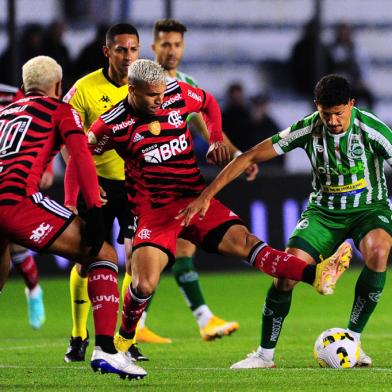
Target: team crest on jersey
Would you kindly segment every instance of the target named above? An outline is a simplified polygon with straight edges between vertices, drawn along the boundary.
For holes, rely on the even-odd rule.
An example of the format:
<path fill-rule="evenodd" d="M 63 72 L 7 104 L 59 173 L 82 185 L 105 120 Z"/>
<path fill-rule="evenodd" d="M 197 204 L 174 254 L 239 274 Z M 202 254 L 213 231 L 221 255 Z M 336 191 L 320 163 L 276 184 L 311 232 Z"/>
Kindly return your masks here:
<path fill-rule="evenodd" d="M 183 121 L 179 110 L 174 110 L 176 111 L 172 111 L 169 113 L 168 120 L 169 124 L 173 125 L 176 128 L 180 127 L 183 123 L 185 121 Z"/>
<path fill-rule="evenodd" d="M 361 141 L 361 140 L 360 136 L 356 135 L 350 135 L 348 143 L 347 152 L 348 157 L 354 159 L 361 159 L 362 156 L 364 152 L 364 147 Z"/>
<path fill-rule="evenodd" d="M 149 131 L 154 135 L 159 135 L 161 131 L 161 129 L 159 121 L 154 121 L 150 123 L 149 122 L 148 127 Z"/>
<path fill-rule="evenodd" d="M 384 216 L 380 215 L 378 215 L 378 218 L 383 222 L 388 224 L 389 222 L 388 218 Z"/>
<path fill-rule="evenodd" d="M 307 219 L 303 219 L 299 221 L 296 227 L 298 228 L 296 229 L 304 229 L 308 227 L 309 225 L 309 220 Z"/>

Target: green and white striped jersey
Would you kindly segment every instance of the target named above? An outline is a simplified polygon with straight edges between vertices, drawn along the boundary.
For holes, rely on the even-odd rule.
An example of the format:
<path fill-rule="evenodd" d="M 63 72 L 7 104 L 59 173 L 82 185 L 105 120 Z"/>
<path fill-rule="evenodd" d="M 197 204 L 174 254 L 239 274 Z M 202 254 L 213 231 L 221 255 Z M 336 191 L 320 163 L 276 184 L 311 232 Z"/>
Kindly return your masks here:
<path fill-rule="evenodd" d="M 309 199 L 309 205 L 320 206 L 333 210 L 363 209 L 374 203 L 388 204 L 388 198 L 386 181 L 384 173 L 384 160 L 392 167 L 392 130 L 372 113 L 353 107 L 351 121 L 348 131 L 338 135 L 332 134 L 323 124 L 317 111 L 272 137 L 273 146 L 278 154 L 284 154 L 298 147 L 303 148 L 309 157 L 312 167 L 312 182 L 313 190 Z"/>
<path fill-rule="evenodd" d="M 198 87 L 198 83 L 197 82 L 193 77 L 189 75 L 179 71 L 176 72 L 176 76 L 175 78 L 179 81 L 187 83 L 192 86 L 194 87 Z"/>

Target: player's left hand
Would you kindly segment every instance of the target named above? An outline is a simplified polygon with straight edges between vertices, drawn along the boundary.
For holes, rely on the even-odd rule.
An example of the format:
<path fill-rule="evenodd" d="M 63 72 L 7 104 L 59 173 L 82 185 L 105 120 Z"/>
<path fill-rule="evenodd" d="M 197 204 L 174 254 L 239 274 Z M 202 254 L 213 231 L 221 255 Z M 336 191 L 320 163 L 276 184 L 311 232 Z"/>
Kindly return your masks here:
<path fill-rule="evenodd" d="M 99 185 L 100 201 L 102 206 L 106 205 L 108 201 L 107 199 L 107 195 L 105 190 Z"/>
<path fill-rule="evenodd" d="M 43 190 L 50 188 L 53 184 L 54 180 L 54 175 L 52 171 L 47 170 L 45 171 L 44 171 L 41 177 L 39 187 Z"/>
<path fill-rule="evenodd" d="M 245 171 L 246 180 L 250 182 L 255 180 L 259 172 L 259 168 L 257 164 L 253 164 L 249 166 Z"/>
<path fill-rule="evenodd" d="M 231 160 L 228 146 L 222 141 L 217 141 L 219 142 L 215 142 L 210 145 L 206 155 L 206 159 L 207 163 L 214 164 L 222 167 L 228 164 Z"/>
<path fill-rule="evenodd" d="M 194 200 L 184 208 L 180 210 L 178 214 L 174 219 L 183 219 L 181 226 L 188 226 L 193 217 L 197 214 L 199 214 L 199 218 L 200 220 L 204 219 L 206 213 L 210 205 L 210 199 L 202 198 L 204 197 L 200 196 Z"/>

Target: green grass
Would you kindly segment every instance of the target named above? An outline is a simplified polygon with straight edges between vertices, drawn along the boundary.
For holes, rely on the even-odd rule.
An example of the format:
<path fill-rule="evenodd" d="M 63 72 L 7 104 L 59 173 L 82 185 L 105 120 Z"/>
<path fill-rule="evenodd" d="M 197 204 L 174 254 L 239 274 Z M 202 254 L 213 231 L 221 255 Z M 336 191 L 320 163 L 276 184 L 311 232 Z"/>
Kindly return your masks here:
<path fill-rule="evenodd" d="M 142 364 L 150 374 L 143 380 L 135 381 L 121 380 L 117 376 L 94 374 L 87 363 L 67 364 L 62 361 L 71 327 L 69 307 L 68 281 L 64 279 L 42 279 L 41 283 L 44 289 L 47 314 L 47 322 L 41 330 L 35 332 L 28 327 L 22 281 L 10 280 L 0 298 L 0 391 L 46 390 L 118 391 L 122 390 L 145 391 L 287 391 L 372 391 L 391 390 L 392 366 L 392 319 L 389 306 L 392 298 L 392 291 L 387 287 L 378 308 L 370 322 L 362 340 L 365 351 L 373 358 L 375 368 L 346 370 L 319 369 L 312 356 L 312 350 L 315 339 L 322 330 L 337 326 L 345 327 L 351 306 L 355 281 L 359 271 L 354 269 L 343 276 L 334 297 L 324 297 L 317 295 L 310 286 L 300 285 L 296 288 L 291 313 L 286 321 L 275 358 L 278 369 L 234 371 L 228 368 L 232 363 L 244 358 L 246 354 L 256 348 L 259 342 L 261 307 L 271 279 L 257 272 L 217 274 L 202 274 L 201 280 L 205 295 L 212 310 L 219 316 L 229 320 L 239 320 L 241 329 L 233 335 L 214 342 L 207 343 L 202 341 L 192 315 L 187 309 L 171 275 L 164 275 L 149 314 L 148 325 L 163 336 L 171 337 L 174 342 L 170 345 L 142 345 L 143 352 L 150 357 L 150 361 Z M 87 351 L 90 357 L 92 349 L 91 344 Z M 93 331 L 91 320 L 88 327 Z"/>

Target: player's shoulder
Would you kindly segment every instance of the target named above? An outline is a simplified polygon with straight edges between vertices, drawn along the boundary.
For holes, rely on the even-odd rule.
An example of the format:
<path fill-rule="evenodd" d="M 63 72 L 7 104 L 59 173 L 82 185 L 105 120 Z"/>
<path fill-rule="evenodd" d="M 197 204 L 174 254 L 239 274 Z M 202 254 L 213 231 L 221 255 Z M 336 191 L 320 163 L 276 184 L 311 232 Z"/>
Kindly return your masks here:
<path fill-rule="evenodd" d="M 354 120 L 354 124 L 361 127 L 365 130 L 370 128 L 375 130 L 390 129 L 386 123 L 381 120 L 378 116 L 369 110 L 355 107 L 353 109 Z"/>
<path fill-rule="evenodd" d="M 100 82 L 105 79 L 103 73 L 103 68 L 100 68 L 82 77 L 75 82 L 75 86 L 79 88 L 88 88 L 95 85 L 98 82 Z"/>
<path fill-rule="evenodd" d="M 112 125 L 120 123 L 125 119 L 123 118 L 129 117 L 129 106 L 126 99 L 123 99 L 116 104 L 111 108 L 102 114 L 101 113 L 100 118 L 107 126 Z"/>
<path fill-rule="evenodd" d="M 183 72 L 177 70 L 176 75 L 176 79 L 179 81 L 184 82 L 194 87 L 198 87 L 198 83 L 196 79 L 190 75 Z"/>

